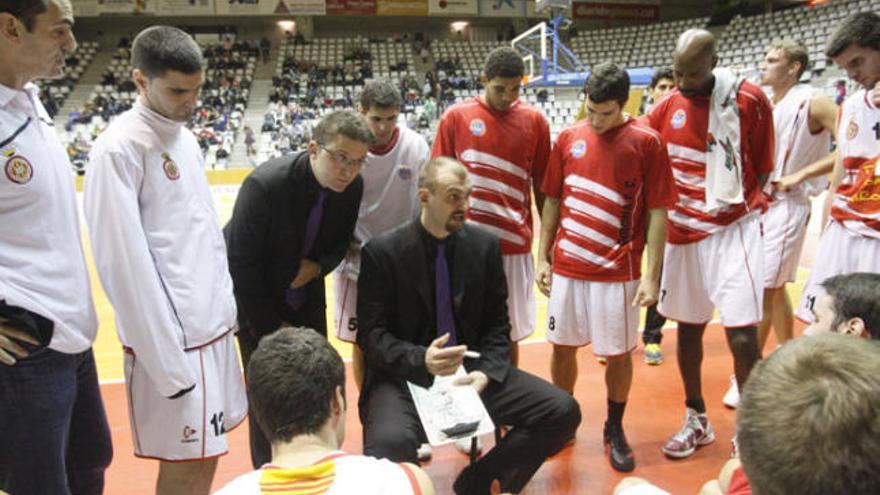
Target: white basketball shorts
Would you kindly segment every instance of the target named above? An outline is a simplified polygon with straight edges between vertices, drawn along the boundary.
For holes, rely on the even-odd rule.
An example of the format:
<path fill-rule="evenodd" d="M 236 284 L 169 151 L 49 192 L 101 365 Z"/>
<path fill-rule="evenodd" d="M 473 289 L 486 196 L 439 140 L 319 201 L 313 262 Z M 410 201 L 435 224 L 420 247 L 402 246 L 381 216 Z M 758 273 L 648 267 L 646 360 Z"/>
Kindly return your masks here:
<path fill-rule="evenodd" d="M 836 275 L 857 272 L 867 272 L 880 273 L 880 239 L 864 236 L 850 231 L 832 219 L 821 236 L 814 263 L 800 302 L 795 313 L 797 318 L 807 323 L 812 323 L 814 318 L 812 310 L 818 300 L 825 292 L 821 285 L 826 279 Z"/>
<path fill-rule="evenodd" d="M 135 456 L 166 461 L 198 460 L 220 456 L 227 452 L 226 432 L 240 424 L 247 415 L 247 399 L 232 331 L 218 340 L 202 347 L 186 352 L 186 359 L 198 378 L 195 388 L 183 396 L 176 399 L 170 399 L 159 394 L 143 366 L 139 365 L 137 357 L 132 350 L 126 349 L 124 363 L 126 386 Z"/>
<path fill-rule="evenodd" d="M 795 281 L 798 265 L 804 242 L 811 209 L 810 201 L 806 198 L 786 198 L 772 202 L 767 212 L 762 216 L 764 253 L 764 288 L 778 288 Z"/>
<path fill-rule="evenodd" d="M 592 343 L 593 353 L 599 356 L 614 356 L 626 353 L 638 346 L 639 307 L 633 307 L 632 303 L 638 288 L 639 280 L 623 282 L 604 282 L 588 281 L 571 278 L 558 274 L 553 274 L 548 312 L 547 340 L 553 344 L 571 346 L 582 346 Z"/>
<path fill-rule="evenodd" d="M 719 310 L 723 327 L 744 327 L 758 324 L 762 318 L 763 284 L 763 245 L 758 212 L 753 212 L 704 239 L 690 244 L 666 244 L 658 310 L 665 317 L 684 323 L 703 324 L 711 320 L 715 307 Z"/>

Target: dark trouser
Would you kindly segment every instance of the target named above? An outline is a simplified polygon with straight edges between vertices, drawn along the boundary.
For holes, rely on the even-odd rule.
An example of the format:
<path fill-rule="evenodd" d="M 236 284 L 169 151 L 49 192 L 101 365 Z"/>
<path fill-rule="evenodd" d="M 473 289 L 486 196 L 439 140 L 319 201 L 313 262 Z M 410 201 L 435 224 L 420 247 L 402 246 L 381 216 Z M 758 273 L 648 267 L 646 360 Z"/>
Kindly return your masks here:
<path fill-rule="evenodd" d="M 31 351 L 30 356 L 20 359 L 12 366 L 0 365 L 0 489 L 14 495 L 79 495 L 102 494 L 104 486 L 104 473 L 113 456 L 110 433 L 98 383 L 94 359 L 91 349 L 79 354 L 64 354 L 47 348 Z"/>
<path fill-rule="evenodd" d="M 481 396 L 493 421 L 498 425 L 513 425 L 512 429 L 499 444 L 477 462 L 475 468 L 480 476 L 499 480 L 502 492 L 519 493 L 545 460 L 560 450 L 574 434 L 581 420 L 580 408 L 572 396 L 539 378 L 512 367 L 503 385 L 491 381 Z M 368 397 L 362 398 L 360 412 L 363 429 L 365 454 L 398 462 L 417 462 L 417 449 L 425 440 L 425 435 L 410 395 L 404 383 L 385 382 L 371 383 Z"/>
<path fill-rule="evenodd" d="M 292 311 L 284 315 L 288 324 L 295 326 L 304 326 L 315 330 L 326 338 L 327 334 L 326 307 L 323 300 L 318 304 L 307 304 L 297 312 Z M 255 415 L 251 413 L 248 417 L 250 450 L 253 469 L 258 469 L 271 460 L 271 445 L 258 424 Z M 247 367 L 251 356 L 258 346 L 259 340 L 252 335 L 249 329 L 242 324 L 237 336 L 246 378 L 247 380 Z"/>
<path fill-rule="evenodd" d="M 666 322 L 666 318 L 659 314 L 657 310 L 657 304 L 655 303 L 647 308 L 646 313 L 646 319 L 644 331 L 642 335 L 642 340 L 645 345 L 652 344 L 660 344 L 662 340 L 662 328 Z"/>

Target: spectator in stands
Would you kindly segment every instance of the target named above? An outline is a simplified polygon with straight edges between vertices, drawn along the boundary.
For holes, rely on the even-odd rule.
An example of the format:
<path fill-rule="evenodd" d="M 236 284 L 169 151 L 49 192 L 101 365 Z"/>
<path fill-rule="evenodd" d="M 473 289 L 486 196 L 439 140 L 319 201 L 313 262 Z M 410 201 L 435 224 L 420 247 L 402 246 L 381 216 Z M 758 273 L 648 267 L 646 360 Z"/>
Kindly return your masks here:
<path fill-rule="evenodd" d="M 111 438 L 101 396 L 92 348 L 98 327 L 86 262 L 81 247 L 80 228 L 70 165 L 56 133 L 42 108 L 34 80 L 60 78 L 64 73 L 64 57 L 75 49 L 73 8 L 68 0 L 3 0 L 0 4 L 0 122 L 4 150 L 15 150 L 0 157 L 5 174 L 0 175 L 0 367 L 0 491 L 18 495 L 41 494 L 71 494 L 98 495 L 104 492 L 104 473 L 112 458 Z"/>
<path fill-rule="evenodd" d="M 341 358 L 335 349 L 311 328 L 283 328 L 263 339 L 253 354 L 248 367 L 248 389 L 250 394 L 251 412 L 272 445 L 272 463 L 232 481 L 215 495 L 260 495 L 270 485 L 275 491 L 304 486 L 322 486 L 321 493 L 355 493 L 363 495 L 434 495 L 434 487 L 426 473 L 414 464 L 406 463 L 398 464 L 365 456 L 347 454 L 340 450 L 345 434 L 347 403 L 345 395 L 345 369 Z"/>
<path fill-rule="evenodd" d="M 259 42 L 259 47 L 261 58 L 263 63 L 267 63 L 268 61 L 271 48 L 271 41 L 264 35 Z"/>
<path fill-rule="evenodd" d="M 285 324 L 306 325 L 327 337 L 324 278 L 340 263 L 349 246 L 357 218 L 364 183 L 359 174 L 374 138 L 364 118 L 350 111 L 336 111 L 324 117 L 315 129 L 315 139 L 309 142 L 307 150 L 292 156 L 273 159 L 261 165 L 245 179 L 235 204 L 232 217 L 225 229 L 229 261 L 238 307 L 239 330 L 238 335 L 243 361 L 246 367 L 260 339 Z M 250 421 L 251 456 L 254 467 L 258 468 L 270 460 L 270 447 L 252 415 Z"/>

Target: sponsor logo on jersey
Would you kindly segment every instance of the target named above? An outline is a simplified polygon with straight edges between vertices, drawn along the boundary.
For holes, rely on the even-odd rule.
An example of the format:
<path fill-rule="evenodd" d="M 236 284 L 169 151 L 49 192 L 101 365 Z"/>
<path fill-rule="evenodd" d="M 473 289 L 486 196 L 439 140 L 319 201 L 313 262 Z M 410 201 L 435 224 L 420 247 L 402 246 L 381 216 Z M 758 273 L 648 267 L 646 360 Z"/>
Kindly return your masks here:
<path fill-rule="evenodd" d="M 677 109 L 674 113 L 671 119 L 671 124 L 674 129 L 679 129 L 683 128 L 686 123 L 687 118 L 686 117 L 686 112 L 682 109 Z"/>
<path fill-rule="evenodd" d="M 576 140 L 572 145 L 570 151 L 572 157 L 577 158 L 581 158 L 586 154 L 586 150 L 587 146 L 585 140 Z"/>
<path fill-rule="evenodd" d="M 412 166 L 405 164 L 401 164 L 398 168 L 398 175 L 400 179 L 405 180 L 409 180 L 412 176 Z"/>
<path fill-rule="evenodd" d="M 470 123 L 470 130 L 474 136 L 480 137 L 485 134 L 486 130 L 486 125 L 484 121 L 480 119 L 473 119 Z"/>
<path fill-rule="evenodd" d="M 195 429 L 188 425 L 184 425 L 182 432 L 182 436 L 181 443 L 193 443 L 199 441 L 195 435 L 199 432 Z"/>
<path fill-rule="evenodd" d="M 163 169 L 167 177 L 171 180 L 178 180 L 180 177 L 180 173 L 179 168 L 175 162 L 171 159 L 167 152 L 162 154 L 163 162 Z"/>
<path fill-rule="evenodd" d="M 24 157 L 20 155 L 12 154 L 6 161 L 4 169 L 6 175 L 9 180 L 18 184 L 26 184 L 33 178 L 33 168 L 29 161 Z"/>
<path fill-rule="evenodd" d="M 846 135 L 848 140 L 854 139 L 857 135 L 859 131 L 859 127 L 854 117 L 851 117 L 850 121 L 847 127 Z"/>

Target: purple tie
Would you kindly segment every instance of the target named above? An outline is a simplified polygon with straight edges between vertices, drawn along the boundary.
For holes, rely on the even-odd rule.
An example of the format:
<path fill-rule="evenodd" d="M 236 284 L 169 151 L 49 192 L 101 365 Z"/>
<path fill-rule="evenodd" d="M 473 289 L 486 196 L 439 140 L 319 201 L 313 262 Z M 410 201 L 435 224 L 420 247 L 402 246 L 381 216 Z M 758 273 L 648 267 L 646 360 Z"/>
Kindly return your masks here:
<path fill-rule="evenodd" d="M 445 244 L 438 242 L 437 249 L 437 256 L 435 266 L 435 291 L 436 309 L 437 337 L 441 336 L 445 333 L 449 333 L 449 339 L 446 346 L 452 346 L 457 345 L 456 329 L 454 319 L 448 266 L 445 254 Z"/>
<path fill-rule="evenodd" d="M 316 238 L 321 222 L 323 214 L 324 201 L 326 196 L 326 191 L 320 190 L 314 204 L 310 209 L 307 220 L 302 253 L 302 258 L 306 258 L 310 254 Z M 306 299 L 306 293 L 305 286 L 295 289 L 287 288 L 285 296 L 286 303 L 293 309 L 298 310 L 303 305 Z"/>

